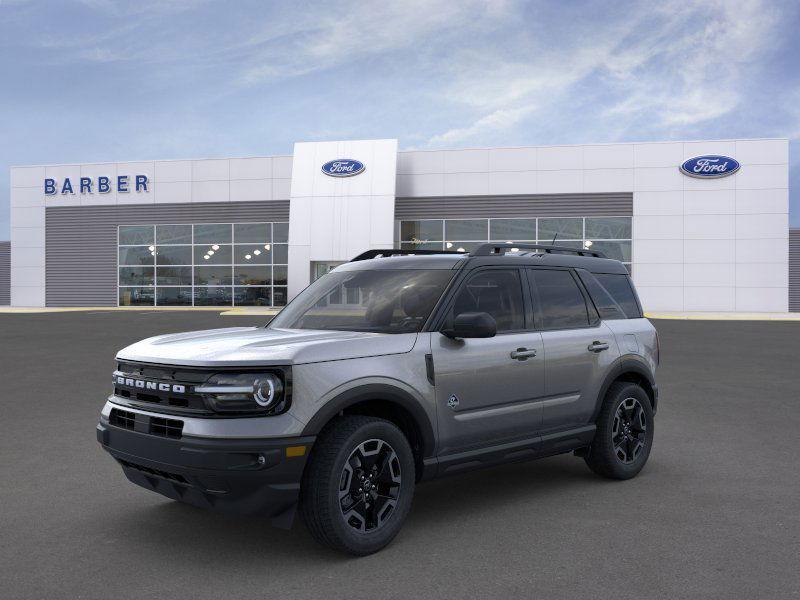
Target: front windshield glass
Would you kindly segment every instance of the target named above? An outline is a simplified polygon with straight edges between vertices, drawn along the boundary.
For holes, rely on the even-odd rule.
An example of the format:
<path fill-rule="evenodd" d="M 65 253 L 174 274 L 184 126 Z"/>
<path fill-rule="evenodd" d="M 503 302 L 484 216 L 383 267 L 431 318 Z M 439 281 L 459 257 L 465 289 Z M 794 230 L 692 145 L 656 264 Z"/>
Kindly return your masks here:
<path fill-rule="evenodd" d="M 359 270 L 355 271 L 331 272 L 318 279 L 277 315 L 270 324 L 269 328 L 336 330 L 387 333 L 410 333 L 419 332 L 455 272 L 451 270 Z"/>

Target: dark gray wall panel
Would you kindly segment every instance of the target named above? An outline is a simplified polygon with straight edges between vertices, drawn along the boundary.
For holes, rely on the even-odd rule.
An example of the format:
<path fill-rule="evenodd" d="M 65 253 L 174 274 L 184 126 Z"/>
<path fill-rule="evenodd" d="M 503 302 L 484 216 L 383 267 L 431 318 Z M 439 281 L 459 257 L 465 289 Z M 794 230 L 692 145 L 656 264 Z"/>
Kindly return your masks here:
<path fill-rule="evenodd" d="M 117 306 L 117 227 L 121 225 L 142 224 L 289 221 L 289 200 L 265 202 L 196 203 L 186 204 L 50 207 L 46 208 L 46 306 Z"/>
<path fill-rule="evenodd" d="M 605 194 L 563 194 L 516 196 L 433 197 L 425 198 L 397 198 L 395 206 L 395 219 L 436 218 L 536 217 L 559 216 L 625 216 L 632 215 L 632 193 L 627 193 Z"/>
<path fill-rule="evenodd" d="M 789 231 L 789 310 L 792 312 L 800 312 L 800 228 L 796 228 Z"/>
<path fill-rule="evenodd" d="M 10 242 L 5 241 L 0 243 L 0 306 L 5 306 L 10 305 L 10 253 L 11 249 Z"/>

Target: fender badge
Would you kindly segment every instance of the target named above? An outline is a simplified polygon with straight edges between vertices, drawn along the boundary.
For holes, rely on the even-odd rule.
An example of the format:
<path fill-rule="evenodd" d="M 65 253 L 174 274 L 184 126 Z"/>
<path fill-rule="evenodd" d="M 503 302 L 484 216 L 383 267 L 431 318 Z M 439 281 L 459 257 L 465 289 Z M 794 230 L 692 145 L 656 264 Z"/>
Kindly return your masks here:
<path fill-rule="evenodd" d="M 447 402 L 448 407 L 454 410 L 456 409 L 459 404 L 459 400 L 457 396 L 453 394 L 449 398 Z"/>

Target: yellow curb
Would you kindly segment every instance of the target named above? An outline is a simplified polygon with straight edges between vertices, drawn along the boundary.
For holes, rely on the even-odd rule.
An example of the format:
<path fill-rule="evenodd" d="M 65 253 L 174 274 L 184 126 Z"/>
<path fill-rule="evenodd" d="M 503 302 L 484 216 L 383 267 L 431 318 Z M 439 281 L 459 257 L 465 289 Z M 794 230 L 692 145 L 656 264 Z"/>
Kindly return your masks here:
<path fill-rule="evenodd" d="M 218 312 L 225 309 L 222 307 L 193 307 L 189 306 L 177 307 L 150 307 L 146 306 L 138 307 L 134 306 L 116 307 L 109 307 L 104 307 L 0 307 L 0 314 L 31 314 L 96 311 L 109 312 L 119 311 L 138 312 L 148 311 L 159 312 L 196 311 L 213 311 Z"/>
<path fill-rule="evenodd" d="M 241 308 L 235 308 L 220 313 L 221 316 L 276 316 L 280 311 L 280 309 L 263 309 Z"/>
<path fill-rule="evenodd" d="M 646 312 L 645 316 L 652 319 L 661 320 L 700 320 L 723 321 L 773 321 L 800 322 L 800 313 L 795 314 L 779 313 L 658 313 Z"/>

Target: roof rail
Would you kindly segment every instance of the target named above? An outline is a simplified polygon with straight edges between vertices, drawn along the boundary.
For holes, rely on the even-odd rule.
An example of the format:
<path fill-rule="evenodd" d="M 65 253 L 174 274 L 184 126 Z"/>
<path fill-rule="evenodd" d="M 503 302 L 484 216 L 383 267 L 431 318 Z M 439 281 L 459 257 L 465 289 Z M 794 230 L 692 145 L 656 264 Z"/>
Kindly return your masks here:
<path fill-rule="evenodd" d="M 372 249 L 364 252 L 351 259 L 350 262 L 366 260 L 382 257 L 414 255 L 456 254 L 460 255 L 467 256 L 466 252 L 438 250 L 406 249 Z"/>
<path fill-rule="evenodd" d="M 503 254 L 511 249 L 522 250 L 540 250 L 546 253 L 571 254 L 600 258 L 607 258 L 603 252 L 586 249 L 579 249 L 562 246 L 522 243 L 487 243 L 479 246 L 469 254 L 472 256 L 487 256 L 499 254 Z"/>

